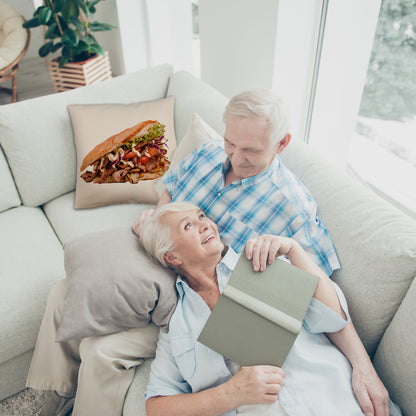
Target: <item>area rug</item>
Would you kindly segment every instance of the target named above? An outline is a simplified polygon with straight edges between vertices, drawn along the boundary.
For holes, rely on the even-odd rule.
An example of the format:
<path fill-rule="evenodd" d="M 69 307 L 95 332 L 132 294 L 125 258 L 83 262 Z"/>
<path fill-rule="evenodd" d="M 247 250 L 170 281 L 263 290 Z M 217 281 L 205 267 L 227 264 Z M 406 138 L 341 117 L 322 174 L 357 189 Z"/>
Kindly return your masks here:
<path fill-rule="evenodd" d="M 32 389 L 26 389 L 0 402 L 0 416 L 38 416 L 41 408 L 45 402 L 48 396 L 48 392 L 34 390 Z"/>

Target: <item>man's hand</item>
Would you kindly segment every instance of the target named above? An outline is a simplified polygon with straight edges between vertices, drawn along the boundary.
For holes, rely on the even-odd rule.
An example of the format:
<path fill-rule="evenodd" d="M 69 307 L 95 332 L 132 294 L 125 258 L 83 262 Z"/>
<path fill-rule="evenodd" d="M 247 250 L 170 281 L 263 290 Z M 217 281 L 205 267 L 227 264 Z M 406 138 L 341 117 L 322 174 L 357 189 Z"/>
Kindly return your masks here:
<path fill-rule="evenodd" d="M 284 372 L 281 368 L 267 365 L 260 365 L 249 367 L 241 367 L 235 375 L 226 383 L 227 393 L 231 400 L 235 401 L 234 406 L 236 407 L 243 405 L 267 403 L 272 403 L 277 400 L 277 396 L 281 389 L 283 384 Z"/>
<path fill-rule="evenodd" d="M 296 241 L 290 238 L 266 234 L 261 236 L 253 238 L 247 241 L 245 251 L 247 258 L 252 261 L 254 271 L 265 271 L 267 264 L 272 264 L 275 258 L 282 255 L 289 255 L 291 251 L 297 243 Z"/>
<path fill-rule="evenodd" d="M 136 235 L 140 236 L 140 232 L 143 225 L 147 220 L 149 218 L 154 214 L 155 210 L 153 209 L 149 209 L 141 212 L 137 218 L 132 226 L 132 230 Z"/>
<path fill-rule="evenodd" d="M 387 390 L 383 384 L 372 366 L 366 368 L 359 366 L 358 370 L 353 367 L 352 380 L 352 386 L 355 394 L 364 414 L 367 416 L 390 416 L 389 405 L 389 395 Z"/>

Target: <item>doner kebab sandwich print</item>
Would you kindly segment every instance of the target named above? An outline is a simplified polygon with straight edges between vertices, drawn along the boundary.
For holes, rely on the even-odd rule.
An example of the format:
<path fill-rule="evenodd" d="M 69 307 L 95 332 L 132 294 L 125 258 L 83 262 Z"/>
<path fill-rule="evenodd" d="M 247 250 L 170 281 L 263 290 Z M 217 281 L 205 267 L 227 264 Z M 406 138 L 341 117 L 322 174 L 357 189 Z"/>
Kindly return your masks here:
<path fill-rule="evenodd" d="M 141 122 L 114 135 L 99 144 L 86 155 L 80 168 L 82 178 L 85 182 L 102 184 L 105 183 L 131 183 L 135 184 L 142 180 L 150 180 L 155 179 L 161 176 L 168 170 L 170 163 L 166 156 L 167 152 L 167 146 L 165 136 L 165 126 L 157 121 L 149 120 Z"/>

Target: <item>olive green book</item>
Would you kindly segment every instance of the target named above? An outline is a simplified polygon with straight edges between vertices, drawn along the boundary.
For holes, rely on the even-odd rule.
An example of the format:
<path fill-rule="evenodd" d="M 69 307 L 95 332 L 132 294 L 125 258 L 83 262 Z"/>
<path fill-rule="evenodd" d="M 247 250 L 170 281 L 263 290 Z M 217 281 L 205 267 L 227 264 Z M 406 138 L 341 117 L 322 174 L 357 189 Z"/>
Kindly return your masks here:
<path fill-rule="evenodd" d="M 300 269 L 281 259 L 277 259 L 262 272 L 255 272 L 250 261 L 242 254 L 229 280 L 202 331 L 199 337 L 198 341 L 238 364 L 244 366 L 267 364 L 281 367 L 300 331 L 303 320 L 318 282 L 318 278 Z"/>

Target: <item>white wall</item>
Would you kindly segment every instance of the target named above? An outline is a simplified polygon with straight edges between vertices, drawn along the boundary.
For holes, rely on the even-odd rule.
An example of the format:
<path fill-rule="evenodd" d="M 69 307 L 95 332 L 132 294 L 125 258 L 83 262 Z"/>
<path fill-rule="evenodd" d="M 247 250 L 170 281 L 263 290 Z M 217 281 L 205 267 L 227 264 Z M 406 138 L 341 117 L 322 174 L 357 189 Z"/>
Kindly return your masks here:
<path fill-rule="evenodd" d="M 257 87 L 271 88 L 273 83 L 274 60 L 276 45 L 276 33 L 278 14 L 278 0 L 200 0 L 199 7 L 200 44 L 201 48 L 201 78 L 218 89 L 224 94 L 229 97 L 243 90 Z"/>
<path fill-rule="evenodd" d="M 149 29 L 150 65 L 157 65 L 165 63 L 169 63 L 173 66 L 175 70 L 186 70 L 191 71 L 193 66 L 192 51 L 192 15 L 191 0 L 148 0 L 147 4 L 149 20 Z"/>

